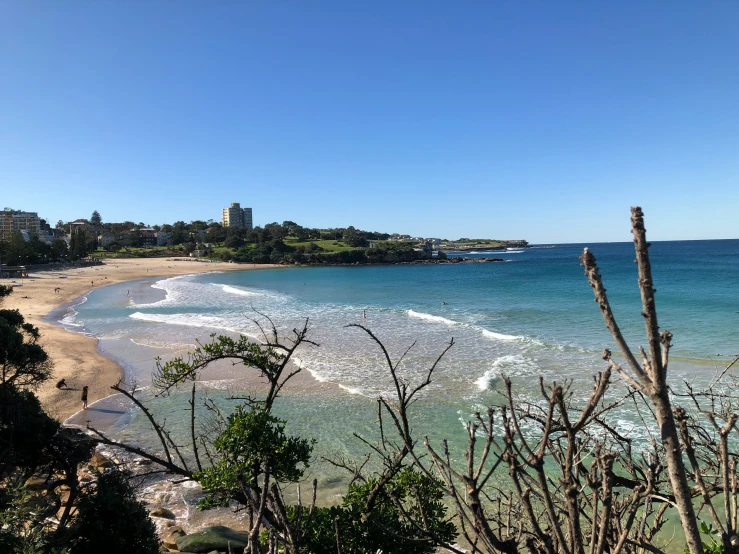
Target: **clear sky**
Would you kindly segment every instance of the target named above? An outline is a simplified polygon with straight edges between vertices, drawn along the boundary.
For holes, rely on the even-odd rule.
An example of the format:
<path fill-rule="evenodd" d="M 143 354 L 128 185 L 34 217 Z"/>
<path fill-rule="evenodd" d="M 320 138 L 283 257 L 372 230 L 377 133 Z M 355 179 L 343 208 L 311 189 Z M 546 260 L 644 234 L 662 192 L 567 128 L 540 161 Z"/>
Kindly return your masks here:
<path fill-rule="evenodd" d="M 739 2 L 679 0 L 598 2 L 505 0 L 169 1 L 0 0 L 0 205 L 37 212 L 53 222 L 89 216 L 97 208 L 105 221 L 165 222 L 220 219 L 221 208 L 234 201 L 253 208 L 255 224 L 292 220 L 309 227 L 345 226 L 436 237 L 524 238 L 534 242 L 629 241 L 629 205 L 643 205 L 651 239 L 738 238 L 739 226 Z"/>

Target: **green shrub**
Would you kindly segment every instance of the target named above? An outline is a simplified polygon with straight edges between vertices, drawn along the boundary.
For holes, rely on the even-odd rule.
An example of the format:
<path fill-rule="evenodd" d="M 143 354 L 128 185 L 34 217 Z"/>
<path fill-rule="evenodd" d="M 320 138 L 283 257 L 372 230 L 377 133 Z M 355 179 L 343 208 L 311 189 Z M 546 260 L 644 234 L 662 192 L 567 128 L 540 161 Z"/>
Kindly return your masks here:
<path fill-rule="evenodd" d="M 108 554 L 158 554 L 160 546 L 155 527 L 142 503 L 138 501 L 124 473 L 114 470 L 100 475 L 94 492 L 83 497 L 78 504 L 78 517 L 68 532 L 72 538 L 71 554 L 97 554 L 101 552 Z"/>

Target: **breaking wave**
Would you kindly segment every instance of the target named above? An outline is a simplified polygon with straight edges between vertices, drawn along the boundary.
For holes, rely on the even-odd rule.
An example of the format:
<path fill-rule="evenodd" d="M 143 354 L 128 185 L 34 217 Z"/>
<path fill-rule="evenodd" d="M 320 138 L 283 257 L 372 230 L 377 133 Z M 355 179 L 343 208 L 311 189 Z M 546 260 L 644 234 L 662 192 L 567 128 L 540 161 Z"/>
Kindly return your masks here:
<path fill-rule="evenodd" d="M 518 377 L 526 375 L 538 375 L 541 371 L 538 365 L 532 360 L 521 355 L 507 355 L 495 359 L 488 370 L 474 382 L 481 391 L 487 390 L 504 376 L 514 377 Z"/>
<path fill-rule="evenodd" d="M 457 325 L 458 323 L 452 320 L 445 318 L 441 316 L 437 316 L 421 312 L 417 312 L 413 310 L 408 310 L 407 313 L 410 317 L 413 317 L 429 321 L 451 325 Z"/>

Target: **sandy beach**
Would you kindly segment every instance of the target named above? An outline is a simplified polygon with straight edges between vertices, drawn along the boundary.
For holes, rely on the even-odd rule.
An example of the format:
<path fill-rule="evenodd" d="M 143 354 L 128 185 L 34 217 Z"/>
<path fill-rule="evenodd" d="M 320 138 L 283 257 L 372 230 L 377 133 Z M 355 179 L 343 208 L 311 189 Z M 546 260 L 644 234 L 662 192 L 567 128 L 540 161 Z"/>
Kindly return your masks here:
<path fill-rule="evenodd" d="M 164 258 L 111 259 L 103 265 L 54 271 L 32 272 L 28 278 L 0 279 L 0 284 L 16 285 L 14 293 L 4 299 L 3 309 L 18 309 L 29 322 L 37 326 L 41 333 L 41 343 L 54 362 L 54 373 L 52 378 L 39 389 L 37 393 L 46 411 L 55 418 L 63 420 L 81 409 L 80 399 L 82 386 L 89 386 L 88 402 L 92 403 L 111 394 L 110 386 L 115 384 L 122 376 L 122 370 L 119 365 L 101 355 L 97 349 L 97 339 L 71 332 L 44 320 L 52 310 L 81 296 L 96 288 L 123 282 L 152 277 L 168 277 L 187 274 L 272 267 L 268 265 L 209 263 L 193 261 L 175 261 Z M 59 379 L 66 379 L 68 390 L 59 390 L 54 386 Z"/>

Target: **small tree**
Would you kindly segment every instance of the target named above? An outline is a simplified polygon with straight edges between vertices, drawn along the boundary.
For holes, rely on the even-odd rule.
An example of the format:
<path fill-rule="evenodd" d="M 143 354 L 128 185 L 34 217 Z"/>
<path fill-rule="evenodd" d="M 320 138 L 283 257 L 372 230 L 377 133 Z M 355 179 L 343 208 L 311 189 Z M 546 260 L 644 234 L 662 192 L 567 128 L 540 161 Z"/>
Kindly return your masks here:
<path fill-rule="evenodd" d="M 102 221 L 100 213 L 96 210 L 94 210 L 92 214 L 90 219 L 90 223 L 95 226 L 100 226 L 102 223 Z"/>

